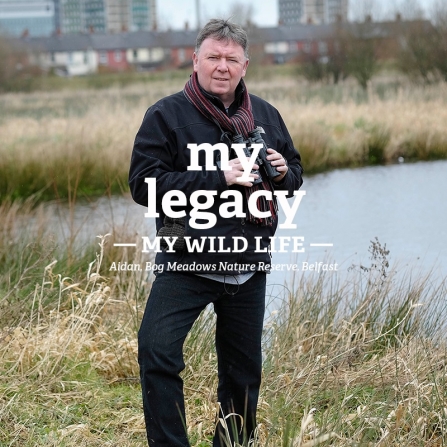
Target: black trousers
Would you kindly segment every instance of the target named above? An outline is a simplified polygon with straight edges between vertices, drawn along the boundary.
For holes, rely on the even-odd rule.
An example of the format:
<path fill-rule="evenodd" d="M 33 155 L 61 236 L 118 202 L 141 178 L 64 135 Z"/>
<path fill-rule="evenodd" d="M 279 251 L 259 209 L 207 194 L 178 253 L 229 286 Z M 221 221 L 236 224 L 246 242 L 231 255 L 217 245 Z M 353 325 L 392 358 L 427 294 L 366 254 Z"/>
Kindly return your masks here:
<path fill-rule="evenodd" d="M 266 278 L 264 272 L 258 272 L 242 285 L 231 285 L 190 274 L 175 272 L 164 272 L 157 275 L 152 287 L 138 335 L 138 352 L 145 421 L 149 447 L 189 447 L 185 425 L 185 410 L 182 380 L 179 375 L 185 366 L 183 359 L 183 343 L 194 322 L 209 303 L 213 303 L 217 319 L 215 340 L 218 363 L 218 399 L 225 414 L 236 413 L 244 418 L 235 417 L 227 421 L 231 440 L 246 444 L 256 428 L 256 413 L 262 369 L 261 339 L 264 319 Z M 213 442 L 213 447 L 225 446 L 220 437 L 227 437 L 226 431 L 218 423 Z"/>

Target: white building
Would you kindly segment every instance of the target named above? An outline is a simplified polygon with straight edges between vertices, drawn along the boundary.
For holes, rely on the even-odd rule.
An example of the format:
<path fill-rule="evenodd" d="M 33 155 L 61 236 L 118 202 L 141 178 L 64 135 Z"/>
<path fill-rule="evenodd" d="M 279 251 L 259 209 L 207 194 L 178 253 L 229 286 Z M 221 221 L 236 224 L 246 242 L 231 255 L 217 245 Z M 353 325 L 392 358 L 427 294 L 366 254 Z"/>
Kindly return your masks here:
<path fill-rule="evenodd" d="M 279 20 L 282 25 L 289 25 L 301 23 L 317 24 L 332 23 L 339 21 L 347 21 L 348 13 L 348 0 L 278 0 L 279 12 Z"/>
<path fill-rule="evenodd" d="M 55 9 L 53 0 L 0 0 L 0 32 L 13 36 L 20 36 L 26 34 L 33 36 L 42 36 L 49 35 L 55 31 Z"/>

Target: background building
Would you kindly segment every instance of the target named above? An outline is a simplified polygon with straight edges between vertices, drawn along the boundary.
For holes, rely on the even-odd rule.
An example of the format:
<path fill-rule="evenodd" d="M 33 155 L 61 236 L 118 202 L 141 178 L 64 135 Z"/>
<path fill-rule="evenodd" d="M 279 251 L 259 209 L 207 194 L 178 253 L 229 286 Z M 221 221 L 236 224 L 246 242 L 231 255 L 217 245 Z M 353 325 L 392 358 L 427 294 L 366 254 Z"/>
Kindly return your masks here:
<path fill-rule="evenodd" d="M 323 23 L 331 23 L 336 22 L 340 20 L 346 22 L 348 19 L 348 0 L 326 0 L 324 3 L 325 8 L 324 9 L 324 18 Z"/>
<path fill-rule="evenodd" d="M 23 34 L 27 34 L 35 36 L 43 36 L 52 34 L 55 29 L 55 9 L 53 0 L 14 0 L 12 1 L 0 0 L 0 32 L 14 36 L 19 36 Z"/>
<path fill-rule="evenodd" d="M 107 31 L 106 14 L 106 0 L 82 0 L 83 5 L 84 19 L 85 17 L 84 26 L 84 31 L 91 32 L 103 32 Z"/>
<path fill-rule="evenodd" d="M 156 29 L 156 15 L 155 0 L 0 0 L 0 32 L 17 37 L 25 34 L 36 37 L 54 34 L 122 32 L 133 31 L 148 31 Z"/>
<path fill-rule="evenodd" d="M 127 0 L 107 0 L 105 6 L 105 10 L 107 26 L 107 30 L 110 32 L 114 32 L 127 31 L 129 27 L 130 19 L 129 15 L 130 11 L 129 5 Z"/>
<path fill-rule="evenodd" d="M 116 32 L 146 30 L 152 30 L 156 28 L 156 19 L 155 0 L 55 0 L 56 5 L 55 8 L 59 15 L 58 19 L 59 26 L 57 27 L 63 34 L 75 32 Z"/>
<path fill-rule="evenodd" d="M 130 0 L 130 31 L 145 30 L 157 30 L 156 13 L 156 5 L 155 0 Z"/>
<path fill-rule="evenodd" d="M 278 0 L 279 12 L 279 20 L 280 24 L 287 25 L 302 23 L 310 23 L 317 24 L 332 23 L 338 21 L 347 21 L 348 15 L 348 0 Z"/>

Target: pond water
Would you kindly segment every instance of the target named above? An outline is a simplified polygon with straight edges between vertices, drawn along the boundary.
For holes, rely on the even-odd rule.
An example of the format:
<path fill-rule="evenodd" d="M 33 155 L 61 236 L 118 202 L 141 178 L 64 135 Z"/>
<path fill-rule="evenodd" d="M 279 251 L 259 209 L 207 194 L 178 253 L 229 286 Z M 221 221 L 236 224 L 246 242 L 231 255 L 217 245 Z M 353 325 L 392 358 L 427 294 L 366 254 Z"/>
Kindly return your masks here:
<path fill-rule="evenodd" d="M 292 247 L 273 254 L 273 262 L 277 269 L 268 276 L 269 284 L 280 284 L 291 279 L 291 269 L 295 264 L 300 274 L 316 274 L 309 269 L 303 271 L 303 267 L 323 268 L 323 264 L 332 264 L 340 272 L 347 272 L 352 265 L 371 265 L 369 249 L 371 242 L 377 240 L 390 251 L 388 258 L 391 264 L 423 271 L 433 271 L 445 278 L 447 272 L 447 161 L 430 162 L 338 170 L 305 178 L 303 188 L 306 192 L 295 216 L 296 230 L 278 230 L 277 237 L 301 237 L 303 253 L 291 253 Z M 129 196 L 98 200 L 87 205 L 78 205 L 71 217 L 67 219 L 67 208 L 62 206 L 50 208 L 55 227 L 60 234 L 69 232 L 67 222 L 71 222 L 71 231 L 79 231 L 82 239 L 92 242 L 98 234 L 105 234 L 125 228 L 124 234 L 153 236 L 153 221 L 144 218 L 145 208 L 135 204 Z M 137 241 L 122 239 L 123 243 Z M 280 222 L 284 222 L 284 216 L 280 216 Z"/>
<path fill-rule="evenodd" d="M 447 270 L 447 161 L 407 164 L 371 167 L 351 170 L 339 170 L 306 179 L 304 187 L 306 192 L 297 215 L 298 232 L 305 237 L 306 245 L 319 242 L 334 244 L 328 248 L 306 247 L 306 255 L 313 261 L 320 261 L 326 256 L 338 263 L 342 270 L 347 268 L 354 263 L 366 262 L 371 254 L 367 250 L 376 239 L 390 251 L 388 258 L 392 264 L 407 265 L 417 268 L 434 269 L 445 275 Z"/>

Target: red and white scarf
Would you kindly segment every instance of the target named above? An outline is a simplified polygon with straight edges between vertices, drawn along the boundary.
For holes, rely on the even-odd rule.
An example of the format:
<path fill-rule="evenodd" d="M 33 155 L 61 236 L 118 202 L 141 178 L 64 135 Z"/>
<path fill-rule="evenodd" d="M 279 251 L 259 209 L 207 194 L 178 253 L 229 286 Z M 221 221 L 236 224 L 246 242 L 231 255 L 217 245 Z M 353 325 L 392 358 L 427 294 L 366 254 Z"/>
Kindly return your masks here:
<path fill-rule="evenodd" d="M 195 106 L 206 118 L 212 121 L 217 122 L 221 129 L 229 133 L 233 137 L 236 135 L 241 135 L 246 139 L 251 131 L 255 129 L 254 119 L 252 111 L 251 101 L 243 79 L 239 82 L 242 89 L 242 95 L 241 102 L 236 112 L 230 116 L 210 100 L 199 84 L 196 71 L 194 71 L 184 89 L 184 93 L 189 102 Z M 261 211 L 270 211 L 271 217 L 265 218 L 259 218 L 254 216 L 248 212 L 248 220 L 253 223 L 260 225 L 272 225 L 277 215 L 277 210 L 275 197 L 272 193 L 272 201 L 266 200 L 264 196 L 260 196 L 257 202 L 257 208 Z M 247 201 L 251 193 L 262 189 L 273 192 L 273 187 L 269 178 L 264 174 L 262 177 L 262 183 L 245 188 Z"/>

